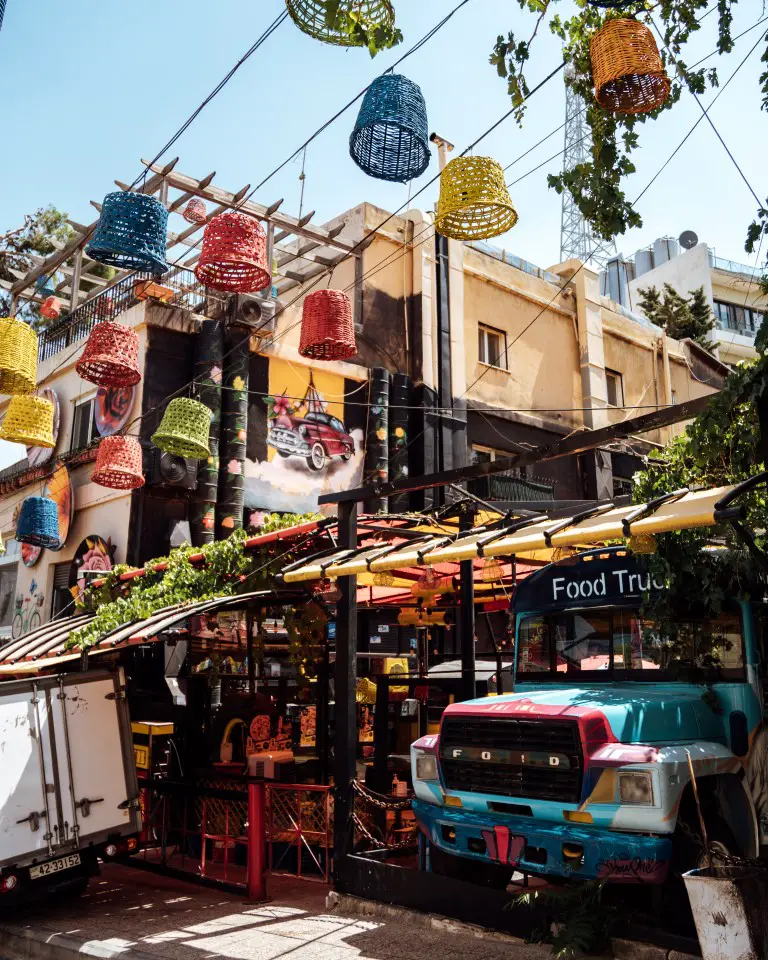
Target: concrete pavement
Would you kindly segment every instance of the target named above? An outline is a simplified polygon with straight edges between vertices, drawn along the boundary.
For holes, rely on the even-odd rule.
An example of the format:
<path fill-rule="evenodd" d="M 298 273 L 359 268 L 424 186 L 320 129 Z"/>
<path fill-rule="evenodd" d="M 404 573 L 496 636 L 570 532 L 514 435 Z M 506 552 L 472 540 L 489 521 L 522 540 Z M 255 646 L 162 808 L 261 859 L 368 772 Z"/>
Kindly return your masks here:
<path fill-rule="evenodd" d="M 525 944 L 508 936 L 475 936 L 470 928 L 438 923 L 411 924 L 395 916 L 371 919 L 345 912 L 343 902 L 335 909 L 326 907 L 326 886 L 284 878 L 270 878 L 270 904 L 254 905 L 230 895 L 114 864 L 106 866 L 101 877 L 93 880 L 85 896 L 65 902 L 41 904 L 10 916 L 0 916 L 0 955 L 7 960 L 75 960 L 76 954 L 127 960 L 259 960 L 511 960 L 543 960 L 551 955 L 548 947 Z"/>

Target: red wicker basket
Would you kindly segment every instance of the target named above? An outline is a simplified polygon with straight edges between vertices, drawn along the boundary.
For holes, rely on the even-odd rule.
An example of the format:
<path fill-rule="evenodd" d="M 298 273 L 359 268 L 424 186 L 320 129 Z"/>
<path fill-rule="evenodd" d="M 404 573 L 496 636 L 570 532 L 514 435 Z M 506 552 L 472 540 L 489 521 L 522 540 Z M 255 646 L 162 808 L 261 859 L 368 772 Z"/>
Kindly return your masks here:
<path fill-rule="evenodd" d="M 84 379 L 100 386 L 113 387 L 121 387 L 134 385 L 140 381 L 141 375 L 138 364 L 139 341 L 135 331 L 121 324 L 109 321 L 102 321 L 93 328 L 81 357 L 76 366 L 78 374 Z"/>
<path fill-rule="evenodd" d="M 205 202 L 201 198 L 193 197 L 188 203 L 183 213 L 183 218 L 188 222 L 194 224 L 201 225 L 205 223 L 207 219 L 207 211 Z"/>
<path fill-rule="evenodd" d="M 239 212 L 229 211 L 211 219 L 205 228 L 201 255 L 195 270 L 196 278 L 208 287 L 225 292 L 257 292 L 271 285 L 271 276 L 267 259 L 267 239 L 264 230 L 255 219 Z"/>
<path fill-rule="evenodd" d="M 92 477 L 94 483 L 108 488 L 122 490 L 135 489 L 143 486 L 145 482 L 142 463 L 142 450 L 139 442 L 135 437 L 114 435 L 106 437 L 99 443 L 95 470 Z"/>
<path fill-rule="evenodd" d="M 43 318 L 50 320 L 58 319 L 61 313 L 62 303 L 56 296 L 50 296 L 45 299 L 40 308 L 40 313 Z"/>
<path fill-rule="evenodd" d="M 320 360 L 343 360 L 353 358 L 357 353 L 352 307 L 350 299 L 343 291 L 321 290 L 310 294 L 304 299 L 300 338 L 299 353 L 304 357 Z"/>

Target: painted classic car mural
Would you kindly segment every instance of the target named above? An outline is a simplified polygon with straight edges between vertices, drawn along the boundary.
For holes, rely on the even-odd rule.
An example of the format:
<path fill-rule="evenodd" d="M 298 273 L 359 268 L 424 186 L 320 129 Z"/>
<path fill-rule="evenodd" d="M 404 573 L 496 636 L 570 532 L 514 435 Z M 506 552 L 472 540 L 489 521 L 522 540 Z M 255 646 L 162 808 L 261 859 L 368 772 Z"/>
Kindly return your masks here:
<path fill-rule="evenodd" d="M 322 471 L 333 458 L 338 457 L 345 461 L 350 460 L 355 450 L 354 440 L 346 431 L 344 424 L 337 418 L 319 410 L 310 410 L 303 417 L 285 414 L 271 426 L 267 443 L 276 450 L 279 456 L 284 458 L 295 456 L 305 459 L 309 470 Z"/>

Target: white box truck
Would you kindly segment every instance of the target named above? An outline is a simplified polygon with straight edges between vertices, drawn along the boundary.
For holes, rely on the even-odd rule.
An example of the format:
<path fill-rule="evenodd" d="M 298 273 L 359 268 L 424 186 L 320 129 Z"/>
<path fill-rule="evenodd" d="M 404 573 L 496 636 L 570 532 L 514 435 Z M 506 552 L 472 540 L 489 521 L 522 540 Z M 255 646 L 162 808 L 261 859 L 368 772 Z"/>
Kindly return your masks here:
<path fill-rule="evenodd" d="M 90 877 L 99 872 L 98 861 L 136 850 L 141 822 L 131 731 L 123 670 L 41 677 L 0 683 L 0 907 L 53 894 L 83 892 Z"/>

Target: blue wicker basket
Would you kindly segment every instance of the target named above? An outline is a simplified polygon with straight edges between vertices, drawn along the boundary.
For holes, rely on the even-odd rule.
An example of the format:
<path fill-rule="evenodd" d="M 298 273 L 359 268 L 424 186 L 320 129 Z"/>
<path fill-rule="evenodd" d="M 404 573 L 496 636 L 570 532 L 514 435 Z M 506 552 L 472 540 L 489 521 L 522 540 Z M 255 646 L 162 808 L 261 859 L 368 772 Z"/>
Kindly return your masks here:
<path fill-rule="evenodd" d="M 165 206 L 156 198 L 142 194 L 124 191 L 109 193 L 104 199 L 100 219 L 93 238 L 86 251 L 91 258 L 99 262 L 120 268 L 140 270 L 160 275 L 170 270 L 166 258 L 166 235 L 168 212 Z"/>
<path fill-rule="evenodd" d="M 16 531 L 16 540 L 23 543 L 56 550 L 60 545 L 58 508 L 56 502 L 51 499 L 43 497 L 29 497 L 23 501 L 17 522 Z"/>
<path fill-rule="evenodd" d="M 420 87 L 402 75 L 383 75 L 374 80 L 364 98 L 356 124 L 350 138 L 350 154 L 357 165 L 370 176 L 380 179 L 404 183 L 421 175 L 429 165 L 431 157 L 430 153 L 426 104 Z"/>

